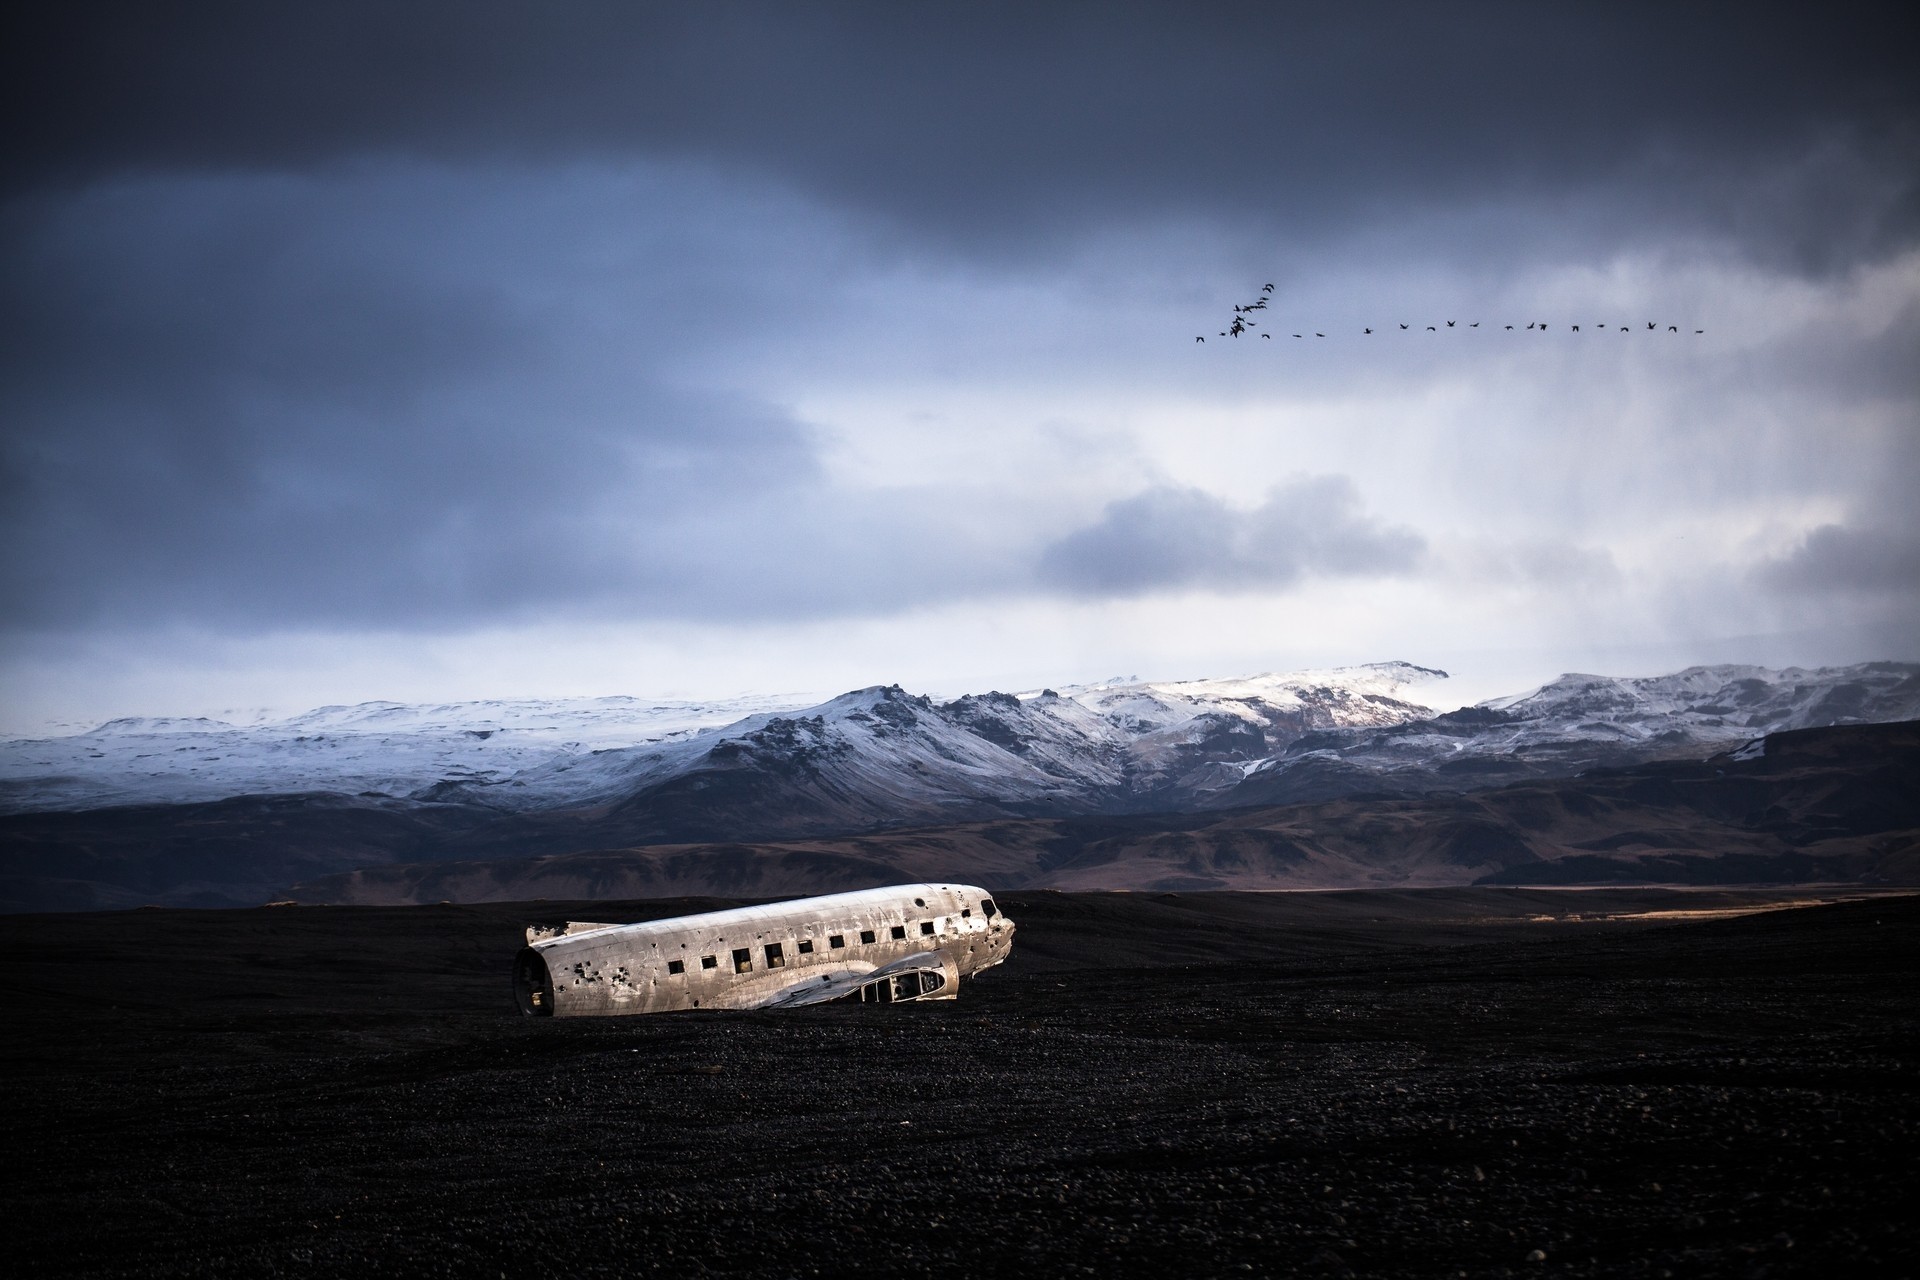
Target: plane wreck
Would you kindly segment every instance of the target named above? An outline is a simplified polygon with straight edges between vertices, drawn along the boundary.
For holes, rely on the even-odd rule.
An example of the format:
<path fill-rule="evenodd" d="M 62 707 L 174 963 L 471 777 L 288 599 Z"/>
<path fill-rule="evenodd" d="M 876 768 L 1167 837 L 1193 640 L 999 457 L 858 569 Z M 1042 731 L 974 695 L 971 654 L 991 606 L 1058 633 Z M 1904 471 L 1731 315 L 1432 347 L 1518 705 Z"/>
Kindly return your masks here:
<path fill-rule="evenodd" d="M 631 924 L 569 922 L 561 926 L 530 926 L 513 970 L 517 1006 L 528 1016 L 625 1015 L 700 1008 L 741 1010 L 800 1006 L 842 999 L 881 1003 L 956 998 L 961 979 L 1003 962 L 1010 951 L 1014 926 L 984 890 L 969 885 L 914 884 L 801 899 Z"/>

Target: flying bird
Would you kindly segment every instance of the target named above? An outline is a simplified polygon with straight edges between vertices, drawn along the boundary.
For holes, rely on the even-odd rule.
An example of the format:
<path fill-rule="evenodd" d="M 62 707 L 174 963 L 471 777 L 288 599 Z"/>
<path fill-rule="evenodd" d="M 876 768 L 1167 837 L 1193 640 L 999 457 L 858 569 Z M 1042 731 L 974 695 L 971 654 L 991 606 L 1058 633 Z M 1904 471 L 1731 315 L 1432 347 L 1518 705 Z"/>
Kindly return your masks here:
<path fill-rule="evenodd" d="M 1269 282 L 1263 286 L 1262 293 L 1271 293 L 1275 287 L 1273 283 Z"/>
<path fill-rule="evenodd" d="M 1195 341 L 1199 343 L 1204 343 L 1204 336 L 1196 335 Z"/>
<path fill-rule="evenodd" d="M 1529 323 L 1527 326 L 1527 330 L 1532 330 L 1537 326 L 1533 323 Z"/>
<path fill-rule="evenodd" d="M 1448 328 L 1455 327 L 1455 321 L 1450 320 L 1446 322 Z"/>
<path fill-rule="evenodd" d="M 1509 324 L 1504 326 L 1507 331 L 1511 331 L 1514 329 L 1514 325 Z"/>
<path fill-rule="evenodd" d="M 1402 330 L 1406 330 L 1410 327 L 1406 324 L 1403 323 L 1398 326 Z"/>
<path fill-rule="evenodd" d="M 1366 334 L 1370 335 L 1373 331 L 1369 328 L 1366 328 L 1362 331 Z"/>
<path fill-rule="evenodd" d="M 1570 329 L 1574 332 L 1580 332 L 1580 325 L 1572 325 Z"/>
<path fill-rule="evenodd" d="M 1472 322 L 1469 327 L 1473 327 L 1475 328 L 1480 327 L 1480 322 Z"/>
<path fill-rule="evenodd" d="M 1679 332 L 1677 326 L 1670 325 L 1667 330 L 1670 332 L 1677 333 Z"/>
<path fill-rule="evenodd" d="M 1326 336 L 1324 333 L 1320 333 L 1316 332 L 1316 338 L 1323 338 Z"/>
<path fill-rule="evenodd" d="M 1656 322 L 1648 322 L 1647 328 L 1650 332 L 1657 328 Z"/>
<path fill-rule="evenodd" d="M 1697 334 L 1704 334 L 1704 329 L 1698 329 L 1694 331 Z"/>
<path fill-rule="evenodd" d="M 1427 331 L 1432 331 L 1437 332 L 1437 328 L 1434 326 L 1428 325 L 1430 326 L 1426 326 Z"/>

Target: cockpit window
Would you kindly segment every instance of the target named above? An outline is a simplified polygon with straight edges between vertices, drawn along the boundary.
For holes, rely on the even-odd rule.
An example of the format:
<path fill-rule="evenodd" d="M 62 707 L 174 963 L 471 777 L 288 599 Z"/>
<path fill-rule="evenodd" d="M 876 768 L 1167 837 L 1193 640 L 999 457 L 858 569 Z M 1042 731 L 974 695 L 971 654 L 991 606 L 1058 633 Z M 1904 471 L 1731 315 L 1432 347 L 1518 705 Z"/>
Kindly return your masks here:
<path fill-rule="evenodd" d="M 990 919 L 997 914 L 997 907 L 991 899 L 982 899 L 981 904 L 983 914 Z"/>

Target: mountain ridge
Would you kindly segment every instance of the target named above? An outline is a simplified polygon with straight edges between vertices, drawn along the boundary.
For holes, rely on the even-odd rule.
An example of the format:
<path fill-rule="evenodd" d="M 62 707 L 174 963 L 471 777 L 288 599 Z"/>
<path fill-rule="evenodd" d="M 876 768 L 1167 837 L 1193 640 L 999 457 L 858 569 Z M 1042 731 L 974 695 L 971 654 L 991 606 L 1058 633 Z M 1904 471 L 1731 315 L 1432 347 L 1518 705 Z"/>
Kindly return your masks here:
<path fill-rule="evenodd" d="M 1694 668 L 1658 678 L 1565 677 L 1524 694 L 1441 714 L 1404 696 L 1443 673 L 1395 663 L 1220 681 L 1115 683 L 938 700 L 891 685 L 873 685 L 803 709 L 765 706 L 723 725 L 694 723 L 739 709 L 677 706 L 646 721 L 659 736 L 639 745 L 590 746 L 553 707 L 487 723 L 394 703 L 324 709 L 262 738 L 266 773 L 305 789 L 214 795 L 186 802 L 28 808 L 0 816 L 0 909 L 49 909 L 50 905 L 239 905 L 288 886 L 390 866 L 591 855 L 642 848 L 707 849 L 708 874 L 689 869 L 682 880 L 720 872 L 715 849 L 815 842 L 807 864 L 823 875 L 847 840 L 918 840 L 913 831 L 1035 821 L 1158 823 L 1162 849 L 1181 846 L 1180 830 L 1208 829 L 1217 849 L 1186 849 L 1206 868 L 1222 850 L 1248 861 L 1246 888 L 1293 881 L 1287 858 L 1321 867 L 1328 883 L 1389 873 L 1392 851 L 1319 853 L 1304 833 L 1249 835 L 1234 824 L 1240 812 L 1332 804 L 1384 814 L 1411 803 L 1422 816 L 1401 836 L 1465 868 L 1485 845 L 1503 858 L 1536 848 L 1508 825 L 1446 816 L 1452 798 L 1666 762 L 1695 766 L 1711 755 L 1743 765 L 1764 756 L 1766 736 L 1835 724 L 1920 719 L 1920 666 L 1887 662 L 1828 669 Z M 470 761 L 516 729 L 545 735 L 516 772 L 445 768 L 447 742 Z M 118 738 L 122 767 L 182 732 L 166 725 L 157 744 L 137 722 L 67 743 L 84 751 Z M 18 766 L 45 743 L 8 743 L 0 779 L 34 787 Z M 409 791 L 347 790 L 373 763 L 383 776 L 421 783 Z M 346 763 L 319 778 L 288 766 L 335 754 Z M 380 722 L 365 742 L 334 743 L 354 723 Z M 258 762 L 212 759 L 230 780 Z M 221 738 L 201 755 L 220 757 L 245 739 Z M 602 743 L 634 729 L 599 722 Z M 1614 840 L 1636 829 L 1631 823 L 1589 837 Z M 1097 869 L 1075 887 L 1101 887 Z M 1033 864 L 1056 873 L 1050 852 Z"/>

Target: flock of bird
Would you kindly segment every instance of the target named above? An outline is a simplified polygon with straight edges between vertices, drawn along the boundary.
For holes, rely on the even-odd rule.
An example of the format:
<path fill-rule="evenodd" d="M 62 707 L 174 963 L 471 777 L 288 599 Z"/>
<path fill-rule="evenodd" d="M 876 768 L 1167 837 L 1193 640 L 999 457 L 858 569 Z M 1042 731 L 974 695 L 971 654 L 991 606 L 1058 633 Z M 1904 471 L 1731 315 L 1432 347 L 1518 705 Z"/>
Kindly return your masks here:
<path fill-rule="evenodd" d="M 1228 328 L 1220 331 L 1218 336 L 1238 338 L 1261 327 L 1252 314 L 1267 311 L 1269 297 L 1275 289 L 1274 283 L 1266 283 L 1255 301 L 1233 307 L 1234 314 Z M 1550 326 L 1545 322 L 1531 322 L 1524 326 L 1525 330 L 1547 331 Z M 1604 323 L 1588 326 L 1593 332 L 1608 332 L 1613 326 Z M 1659 331 L 1662 327 L 1658 322 L 1648 321 L 1644 331 Z M 1664 329 L 1670 333 L 1681 333 L 1679 325 L 1667 324 Z M 1635 331 L 1633 325 L 1619 325 L 1618 331 L 1624 333 Z M 1423 327 L 1430 332 L 1441 332 L 1441 326 L 1429 324 Z M 1582 332 L 1582 325 L 1572 324 L 1565 327 L 1576 333 Z M 1451 330 L 1457 327 L 1456 320 L 1446 320 L 1444 327 Z M 1474 321 L 1464 327 L 1471 329 L 1482 328 L 1482 322 Z M 1315 339 L 1325 339 L 1327 333 L 1309 331 Z M 1408 323 L 1398 323 L 1398 330 L 1406 331 L 1412 328 Z M 1308 332 L 1290 334 L 1293 339 L 1304 339 Z M 1520 327 L 1513 324 L 1504 324 L 1504 330 L 1513 331 Z M 1363 336 L 1375 333 L 1372 327 L 1362 329 Z M 1259 333 L 1259 338 L 1270 339 L 1274 336 L 1270 333 Z M 1206 342 L 1204 335 L 1196 335 L 1195 342 Z M 1703 334 L 1705 329 L 1694 329 L 1694 334 Z"/>

